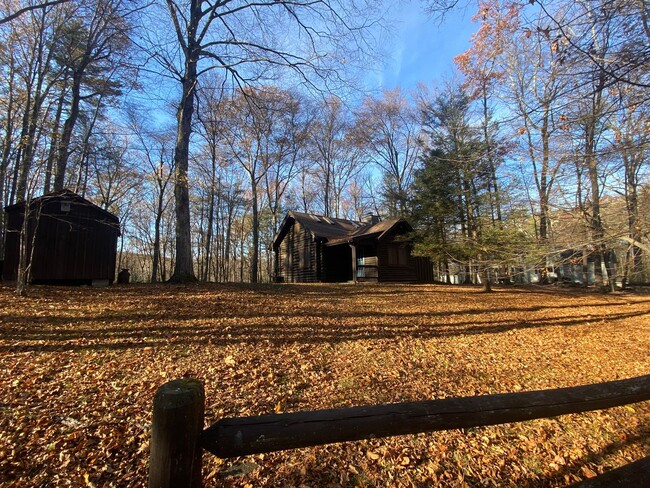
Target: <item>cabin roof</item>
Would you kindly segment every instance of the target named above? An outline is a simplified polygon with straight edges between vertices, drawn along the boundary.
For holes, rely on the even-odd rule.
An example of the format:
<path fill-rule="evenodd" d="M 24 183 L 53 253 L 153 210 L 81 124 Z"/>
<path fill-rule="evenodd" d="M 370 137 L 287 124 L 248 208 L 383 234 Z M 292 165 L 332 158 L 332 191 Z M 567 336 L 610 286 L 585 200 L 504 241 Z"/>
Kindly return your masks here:
<path fill-rule="evenodd" d="M 301 213 L 292 211 L 287 214 L 292 217 L 299 223 L 310 231 L 315 238 L 320 238 L 331 239 L 349 235 L 364 225 L 360 222 L 336 218 L 332 218 L 314 214 Z"/>
<path fill-rule="evenodd" d="M 391 219 L 372 224 L 356 221 L 334 218 L 311 214 L 289 211 L 274 239 L 273 247 L 277 249 L 294 221 L 307 229 L 312 234 L 313 238 L 326 241 L 328 246 L 338 245 L 370 237 L 376 237 L 380 239 L 388 232 L 401 222 L 411 229 L 410 225 L 403 219 Z"/>
<path fill-rule="evenodd" d="M 368 238 L 377 238 L 379 241 L 393 229 L 400 225 L 405 225 L 409 231 L 413 229 L 404 219 L 398 218 L 396 219 L 391 219 L 372 224 L 363 224 L 351 234 L 343 237 L 328 240 L 327 245 L 332 246 L 348 242 L 352 242 Z"/>

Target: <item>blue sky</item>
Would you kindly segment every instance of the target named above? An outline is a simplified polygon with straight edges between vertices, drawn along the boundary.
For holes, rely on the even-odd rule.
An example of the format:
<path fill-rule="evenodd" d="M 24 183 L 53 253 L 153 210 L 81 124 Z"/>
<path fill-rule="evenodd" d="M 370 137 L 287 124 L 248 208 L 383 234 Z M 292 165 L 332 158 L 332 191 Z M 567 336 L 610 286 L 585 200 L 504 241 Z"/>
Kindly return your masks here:
<path fill-rule="evenodd" d="M 421 4 L 413 2 L 409 8 L 403 8 L 395 13 L 395 31 L 392 38 L 386 41 L 389 56 L 382 71 L 370 77 L 369 83 L 381 89 L 399 86 L 406 89 L 413 88 L 420 82 L 427 84 L 440 80 L 454 71 L 453 58 L 468 49 L 470 37 L 479 26 L 471 22 L 472 12 L 453 11 L 442 23 L 427 16 L 420 8 Z"/>
<path fill-rule="evenodd" d="M 430 86 L 439 83 L 454 72 L 453 58 L 469 48 L 471 35 L 480 27 L 471 21 L 474 10 L 455 9 L 447 15 L 443 22 L 428 16 L 422 9 L 424 2 L 417 0 L 411 0 L 404 2 L 396 2 L 390 7 L 385 19 L 386 24 L 390 25 L 392 32 L 380 43 L 383 63 L 374 70 L 368 70 L 367 66 L 363 68 L 364 89 L 376 94 L 385 89 L 391 89 L 398 86 L 406 90 L 414 88 L 421 82 Z M 154 105 L 159 119 L 173 121 L 177 98 L 178 82 L 157 78 L 157 90 L 149 94 L 140 102 L 149 106 Z M 155 101 L 145 98 L 155 96 Z"/>

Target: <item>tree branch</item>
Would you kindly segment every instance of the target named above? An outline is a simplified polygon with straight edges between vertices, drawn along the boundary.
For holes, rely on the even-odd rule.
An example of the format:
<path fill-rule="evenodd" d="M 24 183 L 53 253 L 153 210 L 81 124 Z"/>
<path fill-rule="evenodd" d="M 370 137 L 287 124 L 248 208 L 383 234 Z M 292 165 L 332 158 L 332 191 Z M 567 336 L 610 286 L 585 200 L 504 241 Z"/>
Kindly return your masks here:
<path fill-rule="evenodd" d="M 71 0 L 52 0 L 24 7 L 20 9 L 15 12 L 0 18 L 0 25 L 10 22 L 15 19 L 28 12 L 39 9 L 44 9 L 51 6 L 55 6 L 61 4 L 69 2 Z"/>

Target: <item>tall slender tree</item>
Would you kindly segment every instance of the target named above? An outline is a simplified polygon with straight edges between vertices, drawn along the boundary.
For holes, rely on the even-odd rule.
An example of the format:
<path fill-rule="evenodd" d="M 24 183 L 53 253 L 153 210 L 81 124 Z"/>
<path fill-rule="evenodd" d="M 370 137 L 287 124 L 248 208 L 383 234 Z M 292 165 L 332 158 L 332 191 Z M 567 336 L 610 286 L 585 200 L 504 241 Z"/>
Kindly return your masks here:
<path fill-rule="evenodd" d="M 130 46 L 129 31 L 131 27 L 128 18 L 132 10 L 132 3 L 121 0 L 93 0 L 80 5 L 75 5 L 74 18 L 66 24 L 65 30 L 57 41 L 60 45 L 61 51 L 58 57 L 58 61 L 70 75 L 70 99 L 66 118 L 58 142 L 53 190 L 61 190 L 64 186 L 69 157 L 71 153 L 73 133 L 79 117 L 82 100 L 109 95 L 119 95 L 123 81 L 119 75 L 127 66 L 127 56 Z"/>
<path fill-rule="evenodd" d="M 327 89 L 342 81 L 341 72 L 335 68 L 345 62 L 342 52 L 351 53 L 351 59 L 356 59 L 366 46 L 363 34 L 375 21 L 368 16 L 377 15 L 377 11 L 366 10 L 363 2 L 339 0 L 332 2 L 314 2 L 310 0 L 284 1 L 267 0 L 236 3 L 201 0 L 165 0 L 165 6 L 174 29 L 177 51 L 166 51 L 157 46 L 150 53 L 180 84 L 181 93 L 177 111 L 177 132 L 175 152 L 176 245 L 177 257 L 172 281 L 191 281 L 195 279 L 192 260 L 189 201 L 189 154 L 197 84 L 202 73 L 215 68 L 222 69 L 226 78 L 236 85 L 243 87 L 274 78 L 283 70 L 291 72 L 298 82 L 317 89 Z M 280 29 L 288 34 L 285 41 L 274 34 Z"/>
<path fill-rule="evenodd" d="M 474 275 L 472 263 L 475 263 L 485 291 L 491 291 L 488 266 L 495 262 L 505 233 L 501 231 L 501 223 L 492 220 L 489 202 L 490 176 L 486 170 L 485 143 L 482 139 L 482 129 L 472 124 L 471 98 L 462 88 L 449 84 L 444 91 L 431 100 L 421 103 L 426 136 L 422 139 L 426 145 L 422 168 L 416 171 L 416 183 L 413 189 L 413 215 L 422 251 L 448 266 L 448 258 L 463 264 L 467 274 Z"/>
<path fill-rule="evenodd" d="M 358 143 L 365 149 L 366 157 L 381 169 L 384 179 L 384 195 L 388 210 L 391 215 L 403 216 L 407 214 L 408 193 L 411 185 L 414 171 L 420 155 L 419 135 L 420 127 L 417 110 L 400 89 L 386 90 L 380 98 L 367 98 L 357 114 L 357 127 L 355 131 Z"/>
<path fill-rule="evenodd" d="M 319 187 L 318 193 L 322 202 L 322 211 L 324 215 L 337 218 L 341 216 L 341 200 L 347 184 L 364 168 L 358 143 L 354 140 L 353 132 L 354 122 L 353 115 L 339 98 L 330 97 L 317 103 L 313 108 L 314 113 L 308 136 L 308 154 L 311 170 L 306 170 Z"/>

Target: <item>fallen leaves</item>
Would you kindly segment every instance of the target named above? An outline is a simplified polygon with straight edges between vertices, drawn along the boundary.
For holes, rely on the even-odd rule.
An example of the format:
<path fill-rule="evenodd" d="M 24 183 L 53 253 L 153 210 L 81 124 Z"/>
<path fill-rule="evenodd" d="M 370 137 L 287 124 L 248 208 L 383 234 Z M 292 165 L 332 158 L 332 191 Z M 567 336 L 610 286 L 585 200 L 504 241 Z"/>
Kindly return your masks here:
<path fill-rule="evenodd" d="M 546 289 L 501 289 L 490 295 L 471 288 L 434 286 L 258 285 L 134 286 L 101 289 L 34 287 L 30 298 L 16 301 L 11 289 L 0 286 L 0 389 L 5 393 L 0 402 L 0 486 L 141 486 L 146 484 L 152 398 L 158 386 L 172 379 L 193 375 L 206 384 L 206 423 L 225 417 L 571 386 L 647 374 L 650 345 L 650 296 L 597 296 L 574 291 L 554 293 Z M 471 486 L 563 486 L 649 454 L 649 402 L 614 409 L 506 425 L 346 443 L 226 460 L 204 455 L 205 486 L 456 486 L 464 483 Z"/>
<path fill-rule="evenodd" d="M 367 451 L 366 454 L 367 457 L 372 460 L 378 460 L 380 457 L 380 455 L 376 453 L 371 451 Z"/>

